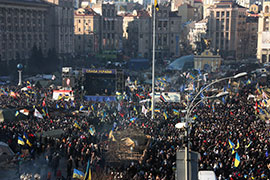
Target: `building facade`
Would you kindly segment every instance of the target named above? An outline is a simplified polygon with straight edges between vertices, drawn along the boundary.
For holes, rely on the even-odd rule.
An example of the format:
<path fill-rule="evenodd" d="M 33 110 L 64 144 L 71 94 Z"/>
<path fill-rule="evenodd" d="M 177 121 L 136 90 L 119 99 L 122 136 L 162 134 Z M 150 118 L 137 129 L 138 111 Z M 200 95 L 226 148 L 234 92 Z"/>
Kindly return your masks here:
<path fill-rule="evenodd" d="M 6 0 L 0 0 L 0 22 L 1 26 L 0 37 L 1 42 L 0 45 L 0 55 L 2 61 L 6 61 L 18 59 L 26 59 L 30 57 L 33 47 L 36 46 L 46 54 L 49 49 L 55 49 L 57 54 L 60 56 L 72 55 L 74 53 L 74 49 L 73 14 L 73 0 L 46 0 L 42 1 L 16 0 L 12 1 Z"/>
<path fill-rule="evenodd" d="M 138 53 L 139 57 L 150 58 L 152 57 L 152 53 L 151 55 L 152 49 L 152 19 L 150 14 L 149 11 L 142 10 L 144 11 L 139 11 L 137 12 L 138 28 Z"/>
<path fill-rule="evenodd" d="M 101 15 L 101 23 L 100 27 L 101 31 L 101 50 L 122 50 L 123 46 L 122 44 L 123 28 L 123 18 L 120 16 L 118 16 L 116 11 L 115 4 L 109 3 L 99 3 L 97 4 L 93 4 L 92 9 L 97 13 Z"/>
<path fill-rule="evenodd" d="M 244 48 L 246 32 L 245 30 L 246 26 L 246 8 L 240 6 L 233 2 L 227 1 L 228 2 L 220 1 L 213 6 L 210 10 L 209 31 L 209 35 L 211 42 L 212 47 L 215 51 L 219 51 L 223 57 L 232 57 L 238 59 L 245 57 L 245 52 Z"/>
<path fill-rule="evenodd" d="M 74 54 L 74 1 L 72 0 L 43 0 L 52 4 L 52 6 L 49 13 L 50 17 L 49 16 L 50 30 L 49 36 L 50 42 L 50 47 L 54 48 L 59 56 L 64 58 L 73 54 Z"/>
<path fill-rule="evenodd" d="M 180 49 L 179 45 L 181 30 L 181 24 L 182 20 L 180 16 L 178 16 L 177 12 L 172 12 L 170 11 L 171 7 L 169 5 L 167 6 L 161 6 L 159 7 L 159 11 L 156 12 L 156 41 L 156 45 L 155 49 L 156 55 L 155 57 L 158 59 L 165 59 L 171 57 L 179 57 L 180 55 Z M 152 39 L 151 37 L 151 41 L 152 43 Z M 150 34 L 152 34 L 152 31 L 151 32 Z M 152 26 L 151 29 L 152 30 Z"/>
<path fill-rule="evenodd" d="M 268 1 L 264 1 L 263 3 L 263 7 L 259 17 L 258 28 L 258 33 L 257 52 L 257 58 L 261 63 L 268 62 L 269 62 L 270 50 L 270 28 L 269 24 L 270 16 L 270 2 Z"/>
<path fill-rule="evenodd" d="M 132 58 L 137 57 L 138 53 L 138 37 L 139 39 L 138 32 L 138 22 L 137 13 L 136 11 L 132 14 L 126 14 L 122 15 L 123 17 L 123 51 L 125 55 Z"/>
<path fill-rule="evenodd" d="M 91 8 L 87 8 L 83 9 L 84 8 L 79 8 L 79 9 L 75 11 L 74 17 L 74 21 L 75 47 L 75 54 L 80 56 L 84 56 L 92 55 L 100 51 L 100 43 L 101 31 L 100 26 L 101 20 L 101 16 L 95 12 Z"/>
<path fill-rule="evenodd" d="M 258 33 L 258 17 L 253 17 L 251 16 L 246 18 L 246 34 L 244 40 L 244 47 L 246 58 L 256 58 L 257 49 Z"/>
<path fill-rule="evenodd" d="M 46 3 L 29 1 L 17 1 L 1 0 L 0 4 L 0 57 L 1 61 L 7 61 L 19 59 L 27 59 L 31 54 L 34 44 L 44 52 L 47 52 L 48 48 L 50 48 L 49 44 L 48 21 L 47 15 L 50 9 L 50 5 Z"/>

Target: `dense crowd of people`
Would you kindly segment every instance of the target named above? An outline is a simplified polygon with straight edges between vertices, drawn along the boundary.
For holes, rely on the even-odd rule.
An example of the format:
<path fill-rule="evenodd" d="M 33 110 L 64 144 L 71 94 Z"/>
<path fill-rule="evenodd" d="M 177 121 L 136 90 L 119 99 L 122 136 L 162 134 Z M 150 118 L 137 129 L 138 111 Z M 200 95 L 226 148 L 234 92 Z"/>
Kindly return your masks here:
<path fill-rule="evenodd" d="M 53 88 L 38 88 L 30 85 L 26 91 L 21 91 L 22 87 L 12 86 L 1 86 L 0 109 L 26 109 L 30 111 L 28 116 L 20 114 L 14 118 L 17 120 L 0 123 L 0 140 L 6 142 L 19 158 L 27 151 L 31 160 L 40 157 L 44 158 L 48 166 L 48 170 L 52 175 L 45 174 L 43 178 L 49 179 L 53 177 L 71 179 L 74 168 L 84 171 L 89 160 L 91 165 L 92 175 L 97 179 L 129 179 L 170 180 L 175 179 L 176 163 L 176 151 L 183 148 L 185 144 L 183 130 L 177 130 L 174 125 L 182 120 L 185 114 L 180 110 L 184 110 L 188 101 L 181 103 L 170 103 L 162 101 L 156 103 L 156 113 L 155 118 L 151 119 L 151 105 L 147 102 L 140 103 L 141 100 L 149 98 L 149 89 L 145 86 L 136 83 L 137 88 L 129 91 L 115 102 L 88 102 L 78 99 L 65 101 L 63 97 L 58 100 L 52 100 Z M 230 94 L 223 99 L 205 101 L 196 107 L 192 113 L 195 122 L 190 123 L 191 130 L 189 135 L 190 149 L 199 153 L 200 157 L 198 165 L 200 170 L 213 170 L 218 178 L 231 180 L 242 179 L 265 179 L 270 178 L 269 136 L 268 121 L 260 119 L 260 113 L 268 117 L 267 104 L 268 97 L 266 93 L 262 94 L 263 88 L 259 88 L 258 83 L 242 83 L 233 89 L 228 87 Z M 109 147 L 109 134 L 111 130 L 118 131 L 130 128 L 139 128 L 147 135 L 152 137 L 142 162 L 134 161 L 127 165 L 113 166 L 106 162 L 105 155 Z M 59 171 L 59 162 L 61 158 L 66 158 L 66 173 Z M 53 130 L 62 130 L 58 136 L 46 136 L 42 135 Z M 240 165 L 235 166 L 236 154 L 240 155 Z M 261 97 L 261 99 L 248 98 L 251 93 Z M 33 115 L 36 110 L 42 113 L 42 118 Z M 23 138 L 25 145 L 18 144 L 18 138 Z M 224 84 L 219 84 L 215 87 L 222 91 Z M 149 111 L 142 110 L 143 106 Z M 261 102 L 266 102 L 263 106 Z"/>

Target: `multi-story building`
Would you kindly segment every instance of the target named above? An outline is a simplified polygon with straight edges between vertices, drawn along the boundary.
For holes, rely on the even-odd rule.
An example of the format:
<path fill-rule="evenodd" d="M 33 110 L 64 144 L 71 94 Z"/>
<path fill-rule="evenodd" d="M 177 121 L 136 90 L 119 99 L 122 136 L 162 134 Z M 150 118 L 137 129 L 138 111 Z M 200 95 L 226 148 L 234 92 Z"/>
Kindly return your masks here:
<path fill-rule="evenodd" d="M 0 3 L 0 60 L 5 61 L 28 58 L 34 45 L 41 49 L 45 52 L 50 48 L 49 44 L 48 17 L 48 13 L 51 6 L 47 3 L 35 1 L 29 1 L 19 0 L 15 1 L 5 0 L 1 0 Z"/>
<path fill-rule="evenodd" d="M 245 29 L 246 25 L 246 8 L 240 6 L 234 2 L 228 1 L 220 1 L 213 6 L 210 10 L 209 31 L 209 36 L 211 40 L 211 45 L 214 50 L 219 50 L 221 55 L 224 57 L 228 57 L 231 56 L 237 59 L 242 59 L 245 55 L 244 45 L 245 43 L 244 39 L 246 33 Z"/>
<path fill-rule="evenodd" d="M 75 11 L 74 19 L 75 47 L 75 53 L 78 55 L 88 55 L 93 54 L 100 51 L 100 43 L 101 31 L 100 27 L 101 21 L 101 16 L 95 12 L 91 8 L 87 8 L 83 9 L 84 8 L 79 8 L 79 9 Z"/>
<path fill-rule="evenodd" d="M 134 11 L 133 14 L 126 14 L 122 15 L 123 17 L 123 50 L 124 54 L 132 58 L 137 57 L 138 53 L 138 24 L 137 11 Z"/>
<path fill-rule="evenodd" d="M 153 43 L 153 29 L 152 6 L 148 6 L 148 10 L 143 10 L 137 11 L 132 14 L 123 14 L 123 34 L 125 47 L 124 50 L 125 54 L 131 57 L 150 58 L 152 57 Z M 180 39 L 181 23 L 181 17 L 177 16 L 177 12 L 171 12 L 170 6 L 165 6 L 159 5 L 159 11 L 156 11 L 156 19 L 155 38 L 156 40 L 155 45 L 156 59 L 163 59 L 171 57 L 179 57 L 180 55 L 179 43 Z"/>
<path fill-rule="evenodd" d="M 264 1 L 263 3 L 263 7 L 259 17 L 258 28 L 258 33 L 257 52 L 257 58 L 261 63 L 268 62 L 269 62 L 270 50 L 270 28 L 269 24 L 270 16 L 270 2 L 268 1 Z"/>
<path fill-rule="evenodd" d="M 140 57 L 149 58 L 153 55 L 151 53 L 152 51 L 152 29 L 152 20 L 151 16 L 149 12 L 145 10 L 143 10 L 137 12 L 138 28 L 138 56 Z"/>
<path fill-rule="evenodd" d="M 244 38 L 244 50 L 245 50 L 244 54 L 248 57 L 256 58 L 257 49 L 258 33 L 258 17 L 253 17 L 251 16 L 246 18 L 246 31 L 245 29 L 246 34 Z"/>
<path fill-rule="evenodd" d="M 152 44 L 151 39 L 152 34 L 151 33 L 151 22 L 152 24 L 150 13 L 144 10 L 140 10 L 142 11 L 135 11 L 131 14 L 123 14 L 123 34 L 124 54 L 130 57 L 135 58 L 139 57 L 142 58 L 148 58 L 150 57 L 151 45 Z"/>
<path fill-rule="evenodd" d="M 182 4 L 182 5 L 178 7 L 178 16 L 182 16 L 181 17 L 182 22 L 192 21 L 195 20 L 195 8 L 192 6 L 188 4 Z"/>
<path fill-rule="evenodd" d="M 156 55 L 155 57 L 158 59 L 163 59 L 171 57 L 179 57 L 180 55 L 179 43 L 180 39 L 181 29 L 181 17 L 177 15 L 179 14 L 177 12 L 173 12 L 169 11 L 171 10 L 170 4 L 165 6 L 159 6 L 159 11 L 156 12 L 156 41 L 155 45 L 156 45 L 155 49 Z M 151 13 L 152 11 L 152 6 L 149 7 Z M 152 26 L 150 29 L 152 35 Z M 149 42 L 152 42 L 152 37 L 151 35 L 151 41 Z"/>
<path fill-rule="evenodd" d="M 56 51 L 59 56 L 69 56 L 70 54 L 74 54 L 74 4 L 73 0 L 43 0 L 52 4 L 52 8 L 50 8 L 50 31 L 49 35 L 50 43 L 50 47 L 53 47 Z"/>
<path fill-rule="evenodd" d="M 191 45 L 193 50 L 198 50 L 198 51 L 202 50 L 201 44 L 202 46 L 202 40 L 206 38 L 207 30 L 207 24 L 208 20 L 206 19 L 204 19 L 196 23 L 195 21 L 194 24 L 192 28 L 190 30 L 188 37 L 188 39 Z"/>
<path fill-rule="evenodd" d="M 122 50 L 122 41 L 123 31 L 122 27 L 123 19 L 121 16 L 118 16 L 115 8 L 115 4 L 109 3 L 100 3 L 96 4 L 93 4 L 92 9 L 97 13 L 101 15 L 101 25 L 100 27 L 102 32 L 101 33 L 101 50 Z"/>
<path fill-rule="evenodd" d="M 15 0 L 11 1 L 7 0 L 0 0 L 0 22 L 1 26 L 0 37 L 1 41 L 0 46 L 0 51 L 1 59 L 5 61 L 16 59 L 25 59 L 29 57 L 34 46 L 35 45 L 45 53 L 50 49 L 55 49 L 57 54 L 61 56 L 64 55 L 69 55 L 74 53 L 73 11 L 73 0 L 37 0 L 33 1 L 27 0 Z"/>
<path fill-rule="evenodd" d="M 196 13 L 194 13 L 196 17 L 195 18 L 196 21 L 202 20 L 203 18 L 203 4 L 202 0 L 195 0 L 194 2 L 195 12 Z"/>

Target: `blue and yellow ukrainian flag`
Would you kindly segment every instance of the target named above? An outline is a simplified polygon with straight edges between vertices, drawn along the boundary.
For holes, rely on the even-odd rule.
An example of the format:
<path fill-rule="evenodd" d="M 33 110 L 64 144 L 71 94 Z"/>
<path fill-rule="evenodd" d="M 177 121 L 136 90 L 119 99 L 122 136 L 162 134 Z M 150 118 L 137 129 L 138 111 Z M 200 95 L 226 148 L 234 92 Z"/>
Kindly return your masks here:
<path fill-rule="evenodd" d="M 215 107 L 213 102 L 212 107 L 213 114 L 215 111 Z"/>
<path fill-rule="evenodd" d="M 250 141 L 248 145 L 247 144 L 246 148 L 249 148 L 252 143 L 252 141 Z"/>
<path fill-rule="evenodd" d="M 79 109 L 80 111 L 83 110 L 84 106 L 83 107 L 82 103 Z"/>
<path fill-rule="evenodd" d="M 195 114 L 192 119 L 194 120 L 198 118 L 197 114 L 196 116 Z"/>
<path fill-rule="evenodd" d="M 238 149 L 240 146 L 239 140 L 237 140 L 237 145 L 235 149 Z"/>
<path fill-rule="evenodd" d="M 15 116 L 16 118 L 19 114 L 19 111 L 16 111 Z"/>
<path fill-rule="evenodd" d="M 82 179 L 85 180 L 91 180 L 91 174 L 90 161 L 88 160 L 87 168 L 85 174 L 84 178 Z"/>
<path fill-rule="evenodd" d="M 240 163 L 240 157 L 236 151 L 234 166 L 237 167 L 238 167 Z"/>
<path fill-rule="evenodd" d="M 73 174 L 72 178 L 77 179 L 83 180 L 84 176 L 85 176 L 84 173 L 74 168 Z"/>
<path fill-rule="evenodd" d="M 79 129 L 81 128 L 78 123 L 76 120 L 73 126 Z"/>
<path fill-rule="evenodd" d="M 168 115 L 165 110 L 163 113 L 163 115 L 166 121 L 168 119 Z"/>
<path fill-rule="evenodd" d="M 173 110 L 173 111 L 175 115 L 179 115 L 180 114 L 178 110 L 174 109 Z"/>
<path fill-rule="evenodd" d="M 135 117 L 134 117 L 130 119 L 130 122 L 134 123 L 137 118 Z"/>
<path fill-rule="evenodd" d="M 26 141 L 26 145 L 27 143 L 31 148 L 32 145 L 30 141 L 29 140 L 28 138 Z"/>
<path fill-rule="evenodd" d="M 133 111 L 134 109 L 135 114 L 138 115 L 138 112 L 135 106 L 134 105 Z"/>
<path fill-rule="evenodd" d="M 23 137 L 22 139 L 19 135 L 18 138 L 18 144 L 23 145 L 25 145 L 25 143 L 23 139 Z"/>
<path fill-rule="evenodd" d="M 30 142 L 28 137 L 26 133 L 24 133 L 23 137 L 26 141 L 26 145 L 27 144 L 31 147 L 32 146 L 31 142 Z"/>
<path fill-rule="evenodd" d="M 154 0 L 154 6 L 157 12 L 158 10 L 159 12 L 159 6 L 157 0 Z M 137 83 L 136 82 L 136 84 L 137 84 Z"/>
<path fill-rule="evenodd" d="M 94 105 L 91 105 L 91 106 L 92 111 L 96 110 L 94 109 Z"/>
<path fill-rule="evenodd" d="M 233 147 L 232 150 L 232 156 L 235 152 L 234 148 Z"/>
<path fill-rule="evenodd" d="M 189 75 L 189 79 L 190 77 L 193 81 L 195 78 L 195 74 L 194 76 L 191 72 Z"/>
<path fill-rule="evenodd" d="M 90 132 L 91 136 L 93 136 L 95 132 L 91 126 L 89 129 L 89 134 Z"/>
<path fill-rule="evenodd" d="M 231 149 L 236 145 L 229 139 L 229 144 Z"/>

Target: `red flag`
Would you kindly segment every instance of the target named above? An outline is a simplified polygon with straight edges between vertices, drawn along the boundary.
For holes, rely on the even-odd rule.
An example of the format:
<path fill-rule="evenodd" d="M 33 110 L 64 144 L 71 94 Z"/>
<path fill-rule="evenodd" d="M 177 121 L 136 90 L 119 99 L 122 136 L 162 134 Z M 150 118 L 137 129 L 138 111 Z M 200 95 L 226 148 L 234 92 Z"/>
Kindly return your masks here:
<path fill-rule="evenodd" d="M 45 107 L 46 105 L 45 98 L 42 103 L 42 106 Z"/>
<path fill-rule="evenodd" d="M 259 113 L 258 106 L 258 104 L 256 100 L 256 105 L 255 103 L 257 113 Z"/>
<path fill-rule="evenodd" d="M 120 116 L 123 117 L 124 117 L 124 114 L 123 113 L 119 113 Z"/>

